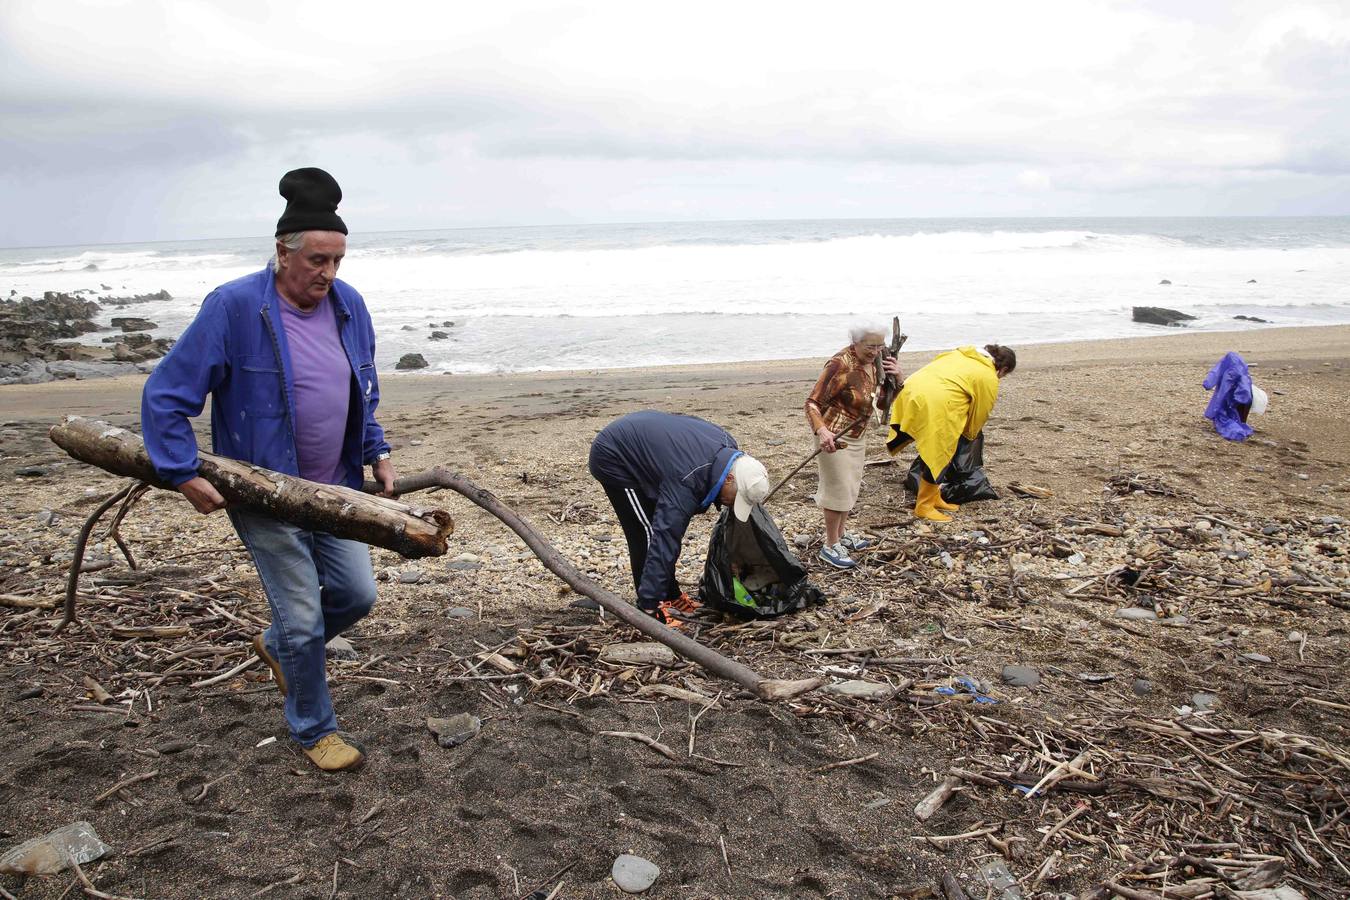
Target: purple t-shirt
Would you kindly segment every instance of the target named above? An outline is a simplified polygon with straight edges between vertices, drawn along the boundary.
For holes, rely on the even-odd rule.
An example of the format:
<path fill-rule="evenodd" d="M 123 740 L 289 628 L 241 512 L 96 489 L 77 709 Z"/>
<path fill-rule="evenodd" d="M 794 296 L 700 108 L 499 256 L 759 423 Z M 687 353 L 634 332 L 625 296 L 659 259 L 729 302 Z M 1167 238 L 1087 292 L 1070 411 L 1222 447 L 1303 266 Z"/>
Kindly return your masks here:
<path fill-rule="evenodd" d="M 325 297 L 315 309 L 306 313 L 278 297 L 290 355 L 294 383 L 295 425 L 299 473 L 301 477 L 315 482 L 332 484 L 342 482 L 341 457 L 347 423 L 351 384 L 351 367 L 340 340 L 335 312 L 329 298 Z"/>

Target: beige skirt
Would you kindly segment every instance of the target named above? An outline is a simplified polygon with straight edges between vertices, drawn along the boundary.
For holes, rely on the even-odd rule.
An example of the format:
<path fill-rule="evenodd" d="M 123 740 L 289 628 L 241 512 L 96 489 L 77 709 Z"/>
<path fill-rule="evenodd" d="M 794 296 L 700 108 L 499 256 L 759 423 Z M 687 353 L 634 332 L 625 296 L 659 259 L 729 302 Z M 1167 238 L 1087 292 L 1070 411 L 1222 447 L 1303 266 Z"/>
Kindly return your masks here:
<path fill-rule="evenodd" d="M 844 438 L 848 446 L 831 453 L 822 452 L 817 456 L 819 480 L 815 501 L 819 508 L 834 511 L 847 512 L 851 511 L 859 496 L 866 454 L 865 434 L 859 438 Z M 815 439 L 819 447 L 819 437 Z"/>

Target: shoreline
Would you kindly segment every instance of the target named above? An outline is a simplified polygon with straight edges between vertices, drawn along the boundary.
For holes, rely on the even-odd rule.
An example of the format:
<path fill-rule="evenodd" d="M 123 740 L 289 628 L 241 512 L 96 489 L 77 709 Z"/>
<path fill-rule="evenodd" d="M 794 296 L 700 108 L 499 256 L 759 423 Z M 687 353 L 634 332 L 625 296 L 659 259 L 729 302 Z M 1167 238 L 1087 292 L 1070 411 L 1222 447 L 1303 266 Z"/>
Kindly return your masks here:
<path fill-rule="evenodd" d="M 1177 330 L 1162 334 L 1135 337 L 1035 343 L 1014 345 L 1019 361 L 1018 373 L 1073 365 L 1199 362 L 1212 354 L 1211 365 L 1230 349 L 1243 354 L 1277 354 L 1278 360 L 1333 357 L 1350 346 L 1350 324 L 1340 325 L 1285 326 L 1227 332 Z M 620 389 L 657 388 L 661 379 L 673 390 L 701 387 L 727 373 L 754 373 L 812 380 L 826 357 L 731 362 L 469 374 L 435 374 L 420 372 L 382 372 L 382 408 L 427 400 L 450 388 L 471 403 L 490 402 L 497 393 L 512 389 L 512 385 L 549 387 L 551 382 L 577 382 Z M 51 394 L 74 400 L 73 414 L 96 415 L 97 404 L 139 403 L 139 394 L 147 373 L 125 373 L 93 378 L 69 378 L 29 384 L 0 385 L 0 397 L 7 419 L 52 410 Z M 899 354 L 903 370 L 912 372 L 940 351 L 903 351 Z M 1259 368 L 1262 361 L 1254 356 L 1247 361 Z"/>

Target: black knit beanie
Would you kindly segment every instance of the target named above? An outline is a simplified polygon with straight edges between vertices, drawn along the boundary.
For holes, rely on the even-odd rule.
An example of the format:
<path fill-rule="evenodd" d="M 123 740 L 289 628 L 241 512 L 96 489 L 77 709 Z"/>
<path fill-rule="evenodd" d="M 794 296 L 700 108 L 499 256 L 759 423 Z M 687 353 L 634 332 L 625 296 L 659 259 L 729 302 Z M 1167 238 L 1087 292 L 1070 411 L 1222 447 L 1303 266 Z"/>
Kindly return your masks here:
<path fill-rule="evenodd" d="M 340 186 L 330 174 L 320 168 L 306 167 L 287 172 L 280 180 L 279 192 L 287 201 L 286 207 L 277 224 L 276 236 L 307 231 L 333 231 L 348 235 L 348 230 L 342 219 L 335 213 L 342 196 Z"/>

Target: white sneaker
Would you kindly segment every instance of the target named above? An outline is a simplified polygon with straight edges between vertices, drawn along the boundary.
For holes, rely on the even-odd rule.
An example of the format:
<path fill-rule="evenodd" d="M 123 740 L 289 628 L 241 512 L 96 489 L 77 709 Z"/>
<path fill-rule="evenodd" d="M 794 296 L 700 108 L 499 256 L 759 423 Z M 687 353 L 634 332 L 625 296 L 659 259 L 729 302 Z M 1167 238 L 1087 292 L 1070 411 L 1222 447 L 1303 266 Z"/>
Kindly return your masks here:
<path fill-rule="evenodd" d="M 845 570 L 857 567 L 858 563 L 852 559 L 847 550 L 841 542 L 831 546 L 822 547 L 818 557 L 828 564 L 836 568 Z"/>

